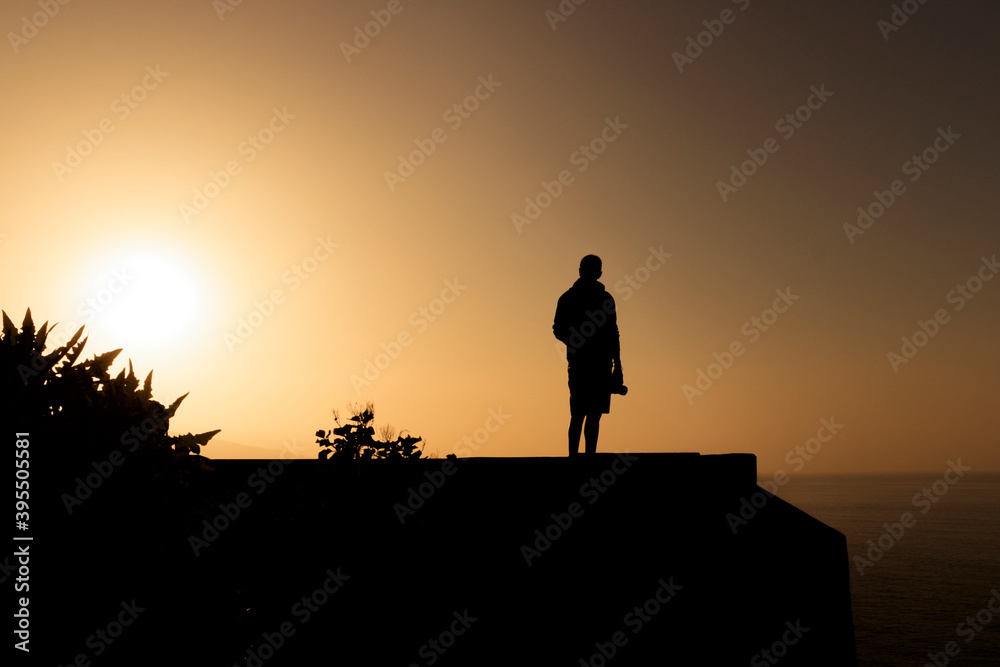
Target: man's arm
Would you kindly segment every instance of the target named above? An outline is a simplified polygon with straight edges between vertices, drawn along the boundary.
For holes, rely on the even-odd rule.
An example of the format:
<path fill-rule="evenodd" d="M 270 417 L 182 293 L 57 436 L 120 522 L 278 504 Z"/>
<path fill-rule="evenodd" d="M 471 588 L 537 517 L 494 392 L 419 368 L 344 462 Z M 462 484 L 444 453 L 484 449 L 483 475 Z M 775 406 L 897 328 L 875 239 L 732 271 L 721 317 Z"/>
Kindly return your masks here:
<path fill-rule="evenodd" d="M 569 334 L 569 325 L 566 320 L 566 296 L 564 295 L 558 300 L 553 325 L 553 332 L 556 338 L 565 344 L 568 344 Z"/>
<path fill-rule="evenodd" d="M 620 355 L 620 338 L 617 320 L 616 305 L 613 298 L 608 294 L 605 303 L 605 311 L 608 315 L 608 319 L 605 325 L 606 329 L 606 339 L 613 362 L 613 376 L 619 384 L 623 383 L 623 373 Z"/>
<path fill-rule="evenodd" d="M 616 368 L 620 366 L 620 338 L 617 320 L 616 305 L 612 296 L 606 293 L 607 297 L 605 310 L 608 315 L 608 320 L 606 324 L 607 332 L 607 339 L 612 357 L 616 363 Z"/>

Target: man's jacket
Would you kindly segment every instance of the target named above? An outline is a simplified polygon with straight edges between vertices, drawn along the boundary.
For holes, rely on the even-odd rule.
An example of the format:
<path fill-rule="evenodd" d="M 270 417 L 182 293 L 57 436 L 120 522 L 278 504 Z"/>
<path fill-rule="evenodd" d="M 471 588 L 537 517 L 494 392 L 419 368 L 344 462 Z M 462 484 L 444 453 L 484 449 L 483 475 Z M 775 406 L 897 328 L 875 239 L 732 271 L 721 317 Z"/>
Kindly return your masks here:
<path fill-rule="evenodd" d="M 618 358 L 620 354 L 619 334 L 614 299 L 599 281 L 579 279 L 558 300 L 553 327 L 555 337 L 567 345 L 567 359 L 571 362 L 601 361 Z"/>

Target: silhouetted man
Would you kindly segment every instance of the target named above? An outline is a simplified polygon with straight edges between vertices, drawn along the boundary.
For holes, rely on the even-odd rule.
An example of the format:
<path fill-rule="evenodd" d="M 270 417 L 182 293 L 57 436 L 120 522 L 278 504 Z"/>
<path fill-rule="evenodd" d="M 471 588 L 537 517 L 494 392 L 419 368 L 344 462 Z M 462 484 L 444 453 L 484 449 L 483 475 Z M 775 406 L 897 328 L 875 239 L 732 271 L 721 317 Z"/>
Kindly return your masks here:
<path fill-rule="evenodd" d="M 592 454 L 596 451 L 601 415 L 610 412 L 610 399 L 613 387 L 621 387 L 623 378 L 620 357 L 620 345 L 614 299 L 598 280 L 602 273 L 601 259 L 593 254 L 582 258 L 579 269 L 579 279 L 558 300 L 553 327 L 556 338 L 566 344 L 570 395 L 569 455 L 574 457 L 578 452 L 581 429 L 584 436 L 586 454 Z"/>

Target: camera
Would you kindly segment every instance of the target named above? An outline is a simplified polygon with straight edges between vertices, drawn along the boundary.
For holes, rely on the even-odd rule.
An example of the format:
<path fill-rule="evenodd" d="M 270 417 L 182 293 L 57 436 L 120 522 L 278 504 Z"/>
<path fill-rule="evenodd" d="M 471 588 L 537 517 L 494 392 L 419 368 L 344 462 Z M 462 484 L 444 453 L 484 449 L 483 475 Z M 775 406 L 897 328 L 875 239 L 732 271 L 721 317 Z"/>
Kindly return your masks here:
<path fill-rule="evenodd" d="M 614 384 L 611 388 L 610 392 L 613 394 L 626 395 L 628 391 L 628 387 L 623 384 Z"/>

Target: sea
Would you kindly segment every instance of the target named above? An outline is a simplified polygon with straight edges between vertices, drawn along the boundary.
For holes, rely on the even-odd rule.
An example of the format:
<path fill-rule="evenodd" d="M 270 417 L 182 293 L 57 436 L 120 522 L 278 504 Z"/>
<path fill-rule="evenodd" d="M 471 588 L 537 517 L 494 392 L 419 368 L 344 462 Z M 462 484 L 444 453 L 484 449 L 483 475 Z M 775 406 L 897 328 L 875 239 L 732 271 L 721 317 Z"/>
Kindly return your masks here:
<path fill-rule="evenodd" d="M 924 667 L 1000 665 L 1000 473 L 942 472 L 935 474 L 804 475 L 793 477 L 777 489 L 777 495 L 846 536 L 858 665 Z"/>

